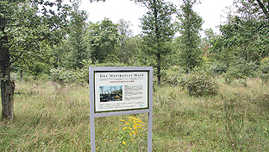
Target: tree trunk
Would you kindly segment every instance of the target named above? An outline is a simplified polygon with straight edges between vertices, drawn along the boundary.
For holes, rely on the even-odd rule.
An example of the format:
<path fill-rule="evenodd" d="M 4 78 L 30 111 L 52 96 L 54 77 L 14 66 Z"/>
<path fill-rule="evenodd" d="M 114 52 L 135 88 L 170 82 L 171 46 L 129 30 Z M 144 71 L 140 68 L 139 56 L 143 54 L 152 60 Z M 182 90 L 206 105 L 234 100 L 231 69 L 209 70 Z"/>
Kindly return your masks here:
<path fill-rule="evenodd" d="M 2 119 L 11 120 L 14 118 L 14 102 L 13 97 L 14 95 L 15 85 L 14 81 L 6 80 L 2 80 L 1 83 L 1 91 L 2 107 Z"/>
<path fill-rule="evenodd" d="M 2 47 L 3 45 L 0 48 L 0 68 L 1 92 L 2 110 L 2 119 L 6 119 L 11 120 L 14 118 L 14 114 L 13 110 L 14 102 L 13 97 L 14 95 L 15 85 L 14 81 L 11 81 L 10 76 L 10 58 L 9 51 L 6 47 Z"/>
<path fill-rule="evenodd" d="M 157 76 L 158 84 L 160 87 L 161 81 L 161 61 L 160 46 L 160 34 L 158 22 L 158 17 L 157 2 L 156 0 L 153 0 L 154 10 L 154 21 L 155 31 L 156 39 L 157 47 L 157 51 L 156 49 L 157 53 L 156 55 L 157 57 Z"/>
<path fill-rule="evenodd" d="M 261 8 L 265 16 L 266 16 L 267 19 L 269 20 L 269 5 L 267 5 L 267 8 L 266 8 L 266 3 L 259 0 L 256 0 L 258 2 L 259 7 Z M 267 4 L 268 4 L 268 3 Z"/>
<path fill-rule="evenodd" d="M 157 55 L 157 74 L 158 84 L 160 87 L 161 81 L 161 56 L 159 52 Z"/>
<path fill-rule="evenodd" d="M 7 35 L 3 35 L 5 36 L 0 37 L 0 73 L 1 91 L 2 111 L 2 119 L 12 120 L 14 118 L 14 114 L 13 110 L 14 104 L 13 95 L 14 97 L 15 84 L 14 82 L 10 80 L 10 54 L 9 49 L 7 46 L 8 42 L 8 38 Z M 1 32 L 5 34 L 4 30 L 5 28 L 5 19 L 1 18 L 0 19 L 0 27 Z"/>

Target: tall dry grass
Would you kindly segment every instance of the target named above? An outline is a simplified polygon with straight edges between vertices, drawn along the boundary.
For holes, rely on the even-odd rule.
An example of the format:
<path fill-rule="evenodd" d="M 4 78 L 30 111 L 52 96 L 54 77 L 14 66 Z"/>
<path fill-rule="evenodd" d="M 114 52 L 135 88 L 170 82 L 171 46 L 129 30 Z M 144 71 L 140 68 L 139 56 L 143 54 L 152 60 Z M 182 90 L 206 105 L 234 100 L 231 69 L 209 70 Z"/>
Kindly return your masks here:
<path fill-rule="evenodd" d="M 259 79 L 251 79 L 247 81 L 247 88 L 236 82 L 228 85 L 219 80 L 219 95 L 212 97 L 190 97 L 185 91 L 178 87 L 170 87 L 168 86 L 156 87 L 154 94 L 153 135 L 153 149 L 158 152 L 175 151 L 232 151 L 269 151 L 269 85 L 263 85 Z M 81 86 L 73 84 L 63 87 L 57 87 L 51 82 L 18 82 L 15 97 L 15 120 L 10 122 L 6 121 L 0 121 L 0 151 L 6 152 L 15 151 L 23 151 L 27 152 L 32 151 L 71 151 L 90 151 L 89 124 L 89 92 L 87 86 Z M 128 141 L 128 147 L 122 144 L 122 137 L 127 138 L 122 130 L 121 124 L 121 120 L 128 120 L 128 116 L 122 116 L 99 118 L 96 119 L 96 141 L 97 151 L 104 152 L 111 152 L 126 151 L 131 152 L 146 151 L 147 147 L 146 137 L 147 135 L 147 114 L 136 115 L 145 123 L 144 130 L 140 132 L 140 136 Z"/>

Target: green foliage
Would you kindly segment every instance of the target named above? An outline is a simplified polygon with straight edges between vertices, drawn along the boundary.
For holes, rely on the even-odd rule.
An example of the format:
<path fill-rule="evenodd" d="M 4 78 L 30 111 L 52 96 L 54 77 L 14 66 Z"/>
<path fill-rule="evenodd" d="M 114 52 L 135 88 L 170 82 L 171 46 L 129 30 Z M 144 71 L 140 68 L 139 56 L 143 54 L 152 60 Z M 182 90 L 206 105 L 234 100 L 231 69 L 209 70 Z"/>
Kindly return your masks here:
<path fill-rule="evenodd" d="M 181 77 L 179 81 L 179 85 L 184 88 L 187 89 L 189 95 L 192 96 L 212 96 L 217 95 L 218 91 L 218 86 L 215 79 L 208 74 L 208 73 L 201 71 L 195 71 L 193 72 L 185 75 Z"/>
<path fill-rule="evenodd" d="M 139 59 L 140 51 L 139 53 L 138 42 L 139 44 L 141 40 L 139 36 L 132 36 L 132 32 L 130 29 L 130 22 L 124 21 L 126 20 L 121 19 L 118 24 L 118 30 L 120 37 L 119 42 L 117 46 L 114 54 L 117 56 L 113 58 L 119 59 L 116 61 L 119 62 L 129 65 L 133 65 L 139 63 Z M 112 61 L 114 60 L 110 60 L 110 62 Z"/>
<path fill-rule="evenodd" d="M 226 64 L 222 62 L 213 62 L 215 63 L 211 63 L 210 67 L 210 71 L 216 75 L 218 75 L 222 74 L 226 72 L 228 68 Z"/>
<path fill-rule="evenodd" d="M 269 73 L 268 64 L 269 66 L 269 57 L 266 57 L 262 59 L 261 62 L 260 66 L 263 67 L 261 68 L 263 73 Z"/>
<path fill-rule="evenodd" d="M 0 9 L 1 31 L 6 34 L 2 36 L 8 36 L 8 43 L 3 45 L 8 46 L 9 50 L 10 58 L 10 63 L 15 64 L 13 63 L 25 64 L 26 60 L 28 63 L 31 59 L 33 62 L 38 58 L 43 58 L 46 54 L 46 50 L 40 50 L 42 43 L 52 45 L 56 44 L 60 42 L 64 36 L 65 32 L 65 28 L 69 22 L 68 23 L 67 17 L 69 14 L 70 6 L 59 1 L 52 2 L 46 1 L 1 1 Z M 2 19 L 7 20 L 3 23 Z M 0 37 L 1 41 L 2 43 L 2 37 Z"/>
<path fill-rule="evenodd" d="M 199 31 L 201 30 L 202 24 L 202 19 L 197 13 L 193 11 L 193 7 L 196 2 L 196 0 L 183 0 L 184 4 L 181 7 L 182 12 L 178 17 L 180 22 L 179 25 L 179 31 L 181 35 L 179 40 L 180 46 L 179 50 L 180 52 L 180 57 L 179 62 L 180 64 L 184 69 L 187 73 L 190 72 L 196 67 L 200 66 L 201 62 L 201 53 L 202 53 L 199 47 L 200 43 L 200 38 Z"/>
<path fill-rule="evenodd" d="M 161 70 L 167 66 L 165 61 L 164 63 L 164 60 L 165 56 L 170 54 L 171 52 L 171 47 L 168 47 L 167 43 L 171 41 L 175 33 L 175 27 L 173 23 L 172 22 L 172 15 L 175 13 L 176 9 L 174 5 L 172 3 L 166 2 L 163 0 L 149 0 L 145 1 L 141 1 L 148 9 L 147 13 L 145 14 L 141 20 L 142 22 L 142 35 L 145 54 L 150 56 L 154 62 L 150 62 L 157 68 L 157 75 L 158 83 L 160 86 L 161 78 Z"/>
<path fill-rule="evenodd" d="M 260 77 L 264 83 L 268 82 L 269 80 L 269 57 L 267 57 L 261 60 L 260 69 L 261 73 L 260 71 Z"/>
<path fill-rule="evenodd" d="M 46 63 L 39 62 L 37 62 L 35 63 L 29 67 L 29 71 L 34 77 L 34 79 L 38 79 L 40 75 L 44 74 L 48 74 L 49 72 L 48 65 L 44 64 Z"/>
<path fill-rule="evenodd" d="M 64 4 L 61 0 L 54 1 L 44 0 L 39 1 L 33 0 L 1 0 L 0 3 L 0 59 L 0 74 L 1 84 L 3 83 L 4 79 L 6 80 L 8 85 L 1 85 L 2 95 L 1 95 L 2 103 L 7 103 L 2 107 L 3 115 L 2 114 L 3 119 L 13 119 L 13 109 L 14 82 L 11 83 L 10 79 L 11 67 L 20 64 L 25 65 L 25 62 L 33 62 L 38 61 L 37 59 L 41 60 L 47 55 L 45 50 L 40 49 L 43 43 L 51 46 L 56 44 L 60 42 L 65 33 L 65 27 L 69 22 L 67 18 L 70 8 L 68 4 Z M 35 72 L 39 73 L 41 70 L 40 66 L 35 69 Z M 10 84 L 13 84 L 13 89 L 8 89 Z M 9 111 L 6 116 L 5 111 Z"/>
<path fill-rule="evenodd" d="M 79 4 L 77 3 L 75 3 L 73 7 L 74 10 L 72 11 L 70 21 L 68 37 L 67 41 L 66 41 L 68 46 L 69 46 L 66 51 L 68 54 L 67 60 L 68 60 L 69 67 L 74 68 L 72 69 L 82 68 L 83 64 L 82 66 L 81 61 L 85 59 L 90 58 L 90 52 L 88 48 L 87 50 L 87 46 L 85 38 L 86 26 L 86 22 L 87 16 L 86 11 L 84 11 L 78 10 Z"/>
<path fill-rule="evenodd" d="M 119 147 L 119 152 L 123 152 L 127 149 L 129 151 L 136 149 L 138 152 L 140 148 L 136 145 L 141 144 L 140 142 L 143 142 L 143 133 L 145 133 L 144 124 L 144 123 L 139 117 L 133 116 L 128 116 L 128 118 L 127 120 L 121 119 L 121 124 L 118 138 L 120 142 Z M 138 140 L 140 140 L 139 142 L 135 142 Z"/>
<path fill-rule="evenodd" d="M 258 67 L 256 64 L 256 63 L 251 62 L 249 63 L 244 61 L 244 60 L 242 61 L 238 61 L 238 62 L 233 64 L 230 66 L 225 74 L 225 80 L 227 83 L 231 83 L 234 79 L 240 79 L 244 81 L 248 78 L 251 78 L 256 76 Z"/>
<path fill-rule="evenodd" d="M 137 38 L 139 37 L 131 37 L 133 38 L 128 38 L 123 45 L 120 45 L 120 46 L 116 52 L 119 59 L 119 62 L 130 65 L 133 65 L 139 63 L 140 52 L 139 51 L 138 44 L 136 43 L 139 43 L 140 39 Z"/>
<path fill-rule="evenodd" d="M 45 49 L 47 50 L 48 60 L 50 65 L 54 68 L 56 68 L 60 66 L 65 67 L 71 67 L 69 59 L 70 54 L 69 53 L 71 49 L 70 49 L 71 47 L 68 40 L 64 40 L 58 45 L 57 45 L 50 47 L 44 47 L 41 49 Z"/>
<path fill-rule="evenodd" d="M 103 21 L 95 23 L 90 24 L 87 30 L 86 36 L 86 40 L 85 41 L 90 44 L 91 54 L 91 59 L 93 62 L 94 63 L 98 62 L 100 63 L 104 63 L 108 55 L 109 56 L 113 56 L 114 54 L 115 48 L 119 40 L 120 36 L 118 32 L 118 29 L 116 24 L 115 24 L 110 20 L 106 18 Z M 114 57 L 111 57 L 115 60 L 119 60 Z"/>
<path fill-rule="evenodd" d="M 240 79 L 244 81 L 248 77 L 252 77 L 258 70 L 257 66 L 263 58 L 269 55 L 269 43 L 268 39 L 269 33 L 268 22 L 268 18 L 266 19 L 267 14 L 263 11 L 262 4 L 265 8 L 266 11 L 268 4 L 264 1 L 259 1 L 262 3 L 256 3 L 259 2 L 254 0 L 246 1 L 236 0 L 235 3 L 238 13 L 237 15 L 228 14 L 227 23 L 220 26 L 221 35 L 217 37 L 211 42 L 212 46 L 210 49 L 210 52 L 219 65 L 224 65 L 220 67 L 228 68 L 226 70 L 227 72 L 225 76 L 227 82 L 231 82 L 234 79 Z"/>
<path fill-rule="evenodd" d="M 179 79 L 182 71 L 180 71 L 178 66 L 173 66 L 169 68 L 164 72 L 163 81 L 167 84 L 168 84 L 172 86 L 177 86 L 179 83 Z"/>
<path fill-rule="evenodd" d="M 148 9 L 147 13 L 145 14 L 141 20 L 142 24 L 142 36 L 144 41 L 144 45 L 146 45 L 150 48 L 147 53 L 150 54 L 157 54 L 159 53 L 163 55 L 167 54 L 169 50 L 166 50 L 164 45 L 165 42 L 171 41 L 171 40 L 175 33 L 175 27 L 173 23 L 172 24 L 172 19 L 171 14 L 172 16 L 175 12 L 175 8 L 176 9 L 174 5 L 168 2 L 164 2 L 163 0 L 149 0 L 151 1 L 147 1 L 143 2 L 144 4 Z"/>
<path fill-rule="evenodd" d="M 50 70 L 50 72 L 51 80 L 52 80 L 61 84 L 72 83 L 76 82 L 79 83 L 85 83 L 85 77 L 81 71 L 72 70 L 68 70 L 63 68 L 54 68 Z"/>
<path fill-rule="evenodd" d="M 240 13 L 243 18 L 256 19 L 263 21 L 269 21 L 269 4 L 267 0 L 251 0 L 245 1 L 239 0 L 235 0 L 234 3 L 237 8 L 239 13 Z"/>
<path fill-rule="evenodd" d="M 89 75 L 88 70 L 89 72 L 89 66 L 106 66 L 110 67 L 117 66 L 126 66 L 125 64 L 121 63 L 113 63 L 109 62 L 103 63 L 97 63 L 93 65 L 91 60 L 84 60 L 80 63 L 84 66 L 80 69 L 68 69 L 63 67 L 53 68 L 50 70 L 50 74 L 51 80 L 64 84 L 73 83 L 85 84 L 89 82 Z"/>
<path fill-rule="evenodd" d="M 250 20 L 246 20 L 241 18 L 237 16 L 233 16 L 235 17 L 230 17 L 229 20 L 228 24 L 223 25 L 219 28 L 222 34 L 223 47 L 226 48 L 231 48 L 234 53 L 232 54 L 238 58 L 244 59 L 248 62 L 256 62 L 260 61 L 263 57 L 268 56 L 269 52 L 268 51 L 269 46 L 268 43 L 268 28 L 264 27 L 263 22 L 255 20 L 256 19 Z M 224 53 L 228 50 L 223 49 Z"/>
<path fill-rule="evenodd" d="M 49 61 L 50 63 L 54 68 L 61 67 L 69 68 L 74 69 L 81 69 L 83 66 L 81 62 L 82 60 L 89 59 L 90 57 L 90 50 L 89 46 L 86 41 L 86 30 L 87 26 L 86 22 L 87 16 L 86 12 L 82 10 L 79 10 L 79 2 L 75 0 L 72 4 L 73 5 L 72 10 L 70 13 L 70 21 L 66 29 L 67 34 L 63 37 L 61 43 L 51 46 L 45 46 L 41 48 L 46 51 L 47 56 L 49 56 Z"/>

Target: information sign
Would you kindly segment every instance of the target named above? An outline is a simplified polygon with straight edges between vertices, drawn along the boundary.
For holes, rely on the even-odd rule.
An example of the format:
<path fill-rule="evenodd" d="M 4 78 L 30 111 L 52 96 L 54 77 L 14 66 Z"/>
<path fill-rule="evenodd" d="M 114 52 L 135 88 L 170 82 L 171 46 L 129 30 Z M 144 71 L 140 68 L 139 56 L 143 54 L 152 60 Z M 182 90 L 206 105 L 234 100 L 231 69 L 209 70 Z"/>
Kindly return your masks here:
<path fill-rule="evenodd" d="M 95 117 L 103 117 L 110 116 L 131 114 L 148 113 L 148 152 L 152 152 L 152 110 L 153 112 L 152 103 L 152 87 L 153 71 L 152 67 L 89 67 L 89 78 L 90 100 L 90 122 L 91 148 L 91 152 L 95 152 L 95 127 L 94 123 Z"/>
<path fill-rule="evenodd" d="M 95 112 L 118 111 L 125 110 L 144 109 L 148 109 L 149 105 L 148 99 L 149 95 L 149 71 L 95 71 L 94 74 L 94 93 L 95 97 L 94 98 Z"/>

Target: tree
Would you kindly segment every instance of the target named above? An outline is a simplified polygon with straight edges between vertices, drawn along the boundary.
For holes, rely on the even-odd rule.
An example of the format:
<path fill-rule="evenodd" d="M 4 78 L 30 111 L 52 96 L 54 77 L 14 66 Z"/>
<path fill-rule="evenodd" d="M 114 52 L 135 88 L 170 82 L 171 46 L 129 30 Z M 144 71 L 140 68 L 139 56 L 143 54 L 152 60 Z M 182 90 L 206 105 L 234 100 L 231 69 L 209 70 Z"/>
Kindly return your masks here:
<path fill-rule="evenodd" d="M 236 0 L 235 2 L 235 6 L 237 7 L 239 15 L 240 14 L 242 15 L 240 16 L 246 19 L 253 19 L 266 20 L 264 21 L 269 22 L 269 1 L 267 0 L 247 0 L 249 1 Z"/>
<path fill-rule="evenodd" d="M 116 48 L 116 50 L 115 52 L 118 58 L 120 63 L 123 63 L 128 65 L 132 65 L 136 63 L 137 63 L 137 56 L 139 55 L 138 44 L 137 46 L 137 41 L 139 41 L 137 38 L 132 36 L 132 32 L 130 29 L 130 22 L 121 19 L 118 23 L 119 40 L 119 42 Z"/>
<path fill-rule="evenodd" d="M 202 38 L 202 46 L 205 51 L 206 51 L 210 48 L 212 47 L 212 41 L 216 38 L 216 34 L 214 32 L 212 28 L 210 28 L 205 30 L 204 31 L 205 36 L 206 37 Z"/>
<path fill-rule="evenodd" d="M 54 46 L 50 47 L 51 46 L 43 47 L 42 48 L 42 49 L 46 49 L 49 57 L 48 61 L 51 66 L 51 68 L 57 68 L 61 66 L 62 67 L 69 67 L 71 66 L 69 61 L 68 58 L 70 56 L 69 53 L 71 52 L 70 49 L 70 44 L 67 38 L 63 38 L 63 40 L 58 44 Z"/>
<path fill-rule="evenodd" d="M 79 10 L 79 2 L 75 2 L 74 4 L 73 2 L 73 10 L 71 14 L 70 22 L 71 22 L 69 26 L 70 28 L 68 36 L 69 36 L 68 39 L 67 43 L 69 43 L 69 54 L 68 58 L 70 67 L 74 69 L 78 68 L 82 68 L 83 66 L 81 62 L 84 58 L 85 59 L 89 58 L 89 53 L 87 49 L 87 46 L 84 39 L 86 30 L 86 23 L 87 15 L 85 11 L 81 10 Z"/>
<path fill-rule="evenodd" d="M 198 14 L 193 11 L 193 7 L 196 2 L 196 0 L 183 0 L 184 4 L 181 7 L 182 14 L 181 12 L 178 17 L 180 22 L 179 25 L 179 31 L 181 35 L 180 44 L 180 64 L 184 69 L 184 70 L 188 73 L 201 64 L 201 53 L 202 53 L 199 47 L 200 43 L 200 37 L 199 32 L 201 29 L 202 23 L 202 19 Z"/>
<path fill-rule="evenodd" d="M 245 54 L 245 59 L 248 61 L 256 62 L 260 62 L 261 59 L 269 55 L 269 43 L 268 39 L 269 35 L 269 1 L 267 0 L 257 0 L 241 1 L 237 0 L 235 2 L 237 9 L 238 14 L 237 14 L 230 19 L 228 24 L 223 27 L 224 28 L 229 25 L 233 25 L 235 28 L 233 29 L 241 39 L 242 43 L 239 43 L 240 45 L 237 43 L 234 44 L 242 49 L 244 54 Z"/>
<path fill-rule="evenodd" d="M 254 63 L 259 64 L 261 59 L 269 55 L 269 43 L 268 39 L 269 33 L 268 19 L 266 15 L 268 11 L 262 9 L 265 6 L 269 6 L 265 1 L 251 0 L 249 1 L 236 1 L 237 13 L 236 15 L 229 15 L 226 24 L 220 26 L 221 36 L 217 38 L 213 46 L 212 52 L 216 54 L 214 55 L 224 59 L 223 62 L 225 62 L 228 67 L 233 64 L 237 64 L 238 61 L 245 63 Z M 229 53 L 230 58 L 224 57 L 228 55 Z M 263 2 L 261 6 L 259 2 Z"/>
<path fill-rule="evenodd" d="M 148 55 L 154 55 L 155 57 L 155 62 L 156 62 L 155 66 L 157 69 L 157 73 L 158 85 L 160 85 L 161 81 L 161 73 L 162 65 L 165 63 L 162 63 L 163 57 L 171 52 L 171 50 L 166 46 L 167 42 L 171 41 L 175 33 L 175 30 L 171 15 L 175 13 L 175 6 L 168 2 L 164 2 L 164 0 L 149 0 L 145 1 L 141 1 L 148 10 L 141 20 L 142 24 L 142 35 L 144 42 L 144 43 L 147 47 L 147 51 L 146 49 Z"/>
<path fill-rule="evenodd" d="M 118 26 L 118 31 L 121 37 L 120 39 L 120 43 L 124 43 L 124 41 L 132 36 L 132 30 L 130 28 L 131 24 L 130 26 L 131 23 L 130 22 L 123 19 L 121 19 L 118 21 L 117 28 Z"/>
<path fill-rule="evenodd" d="M 220 26 L 220 30 L 221 34 L 212 41 L 212 47 L 210 50 L 216 61 L 213 65 L 220 65 L 218 69 L 222 69 L 221 72 L 226 72 L 226 77 L 239 79 L 238 78 L 245 79 L 254 76 L 257 69 L 257 65 L 259 65 L 261 60 L 269 55 L 269 43 L 268 39 L 269 35 L 269 24 L 267 16 L 268 8 L 262 8 L 267 7 L 269 3 L 265 1 L 254 0 L 246 1 L 239 1 L 235 1 L 237 9 L 237 13 L 233 15 L 229 14 L 227 18 L 227 23 Z M 259 4 L 261 1 L 261 5 Z"/>
<path fill-rule="evenodd" d="M 87 30 L 86 39 L 86 41 L 90 44 L 90 48 L 92 49 L 91 53 L 91 57 L 92 61 L 94 64 L 98 61 L 99 63 L 103 63 L 109 56 L 113 56 L 113 51 L 115 51 L 115 48 L 118 43 L 120 37 L 118 32 L 117 25 L 115 24 L 110 20 L 105 18 L 101 23 L 99 22 L 90 24 Z M 119 60 L 117 58 L 113 57 L 111 57 L 115 60 Z"/>
<path fill-rule="evenodd" d="M 12 0 L 5 0 L 0 2 L 0 70 L 1 88 L 2 110 L 2 119 L 14 119 L 13 103 L 13 99 L 15 84 L 10 78 L 11 67 L 17 62 L 23 63 L 23 61 L 28 60 L 39 58 L 45 53 L 40 49 L 41 43 L 46 43 L 52 45 L 58 43 L 63 35 L 62 28 L 66 26 L 69 9 L 69 6 L 61 3 L 61 1 L 52 2 L 48 1 L 40 1 Z M 58 8 L 55 10 L 54 8 Z"/>

